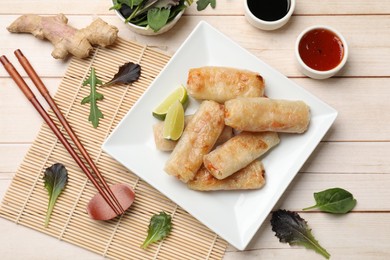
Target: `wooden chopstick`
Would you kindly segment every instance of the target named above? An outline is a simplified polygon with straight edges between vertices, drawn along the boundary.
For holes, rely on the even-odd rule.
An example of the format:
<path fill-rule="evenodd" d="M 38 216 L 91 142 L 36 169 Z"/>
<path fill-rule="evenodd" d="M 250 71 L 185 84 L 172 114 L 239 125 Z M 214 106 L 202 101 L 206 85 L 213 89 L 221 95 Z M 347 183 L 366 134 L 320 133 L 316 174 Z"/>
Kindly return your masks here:
<path fill-rule="evenodd" d="M 22 66 L 41 94 L 45 99 L 63 126 L 70 137 L 85 159 L 100 182 L 111 197 L 122 214 L 124 211 L 121 205 L 104 179 L 101 173 L 80 141 L 69 124 L 52 98 L 49 92 L 44 84 L 33 68 L 28 60 L 18 48 L 14 53 Z"/>
<path fill-rule="evenodd" d="M 83 146 L 60 111 L 44 85 L 28 61 L 21 52 L 20 50 L 16 50 L 15 54 L 38 89 L 47 101 L 64 127 L 73 141 L 95 173 L 103 187 L 101 187 L 99 183 L 69 143 L 36 98 L 34 94 L 15 68 L 4 55 L 0 57 L 0 60 L 6 70 L 27 98 L 33 105 L 69 153 L 101 194 L 104 199 L 114 212 L 119 215 L 124 213 L 124 211 L 118 200 L 114 195 L 101 174 Z"/>

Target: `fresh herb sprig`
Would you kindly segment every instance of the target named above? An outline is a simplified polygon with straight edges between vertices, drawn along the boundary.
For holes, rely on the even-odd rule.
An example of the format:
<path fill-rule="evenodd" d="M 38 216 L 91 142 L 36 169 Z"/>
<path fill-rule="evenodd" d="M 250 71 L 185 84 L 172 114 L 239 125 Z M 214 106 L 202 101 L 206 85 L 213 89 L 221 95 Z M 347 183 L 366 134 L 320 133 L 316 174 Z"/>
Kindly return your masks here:
<path fill-rule="evenodd" d="M 49 223 L 52 212 L 57 199 L 60 195 L 64 189 L 68 181 L 68 175 L 67 170 L 63 164 L 56 163 L 46 169 L 43 178 L 44 182 L 44 186 L 47 190 L 49 195 L 49 200 L 47 212 L 45 222 L 45 227 L 47 227 Z"/>
<path fill-rule="evenodd" d="M 158 241 L 163 239 L 167 236 L 168 236 L 171 231 L 172 227 L 171 220 L 171 216 L 164 212 L 160 212 L 159 214 L 156 214 L 152 216 L 148 229 L 148 234 L 146 238 L 141 247 L 145 249 L 151 244 Z"/>
<path fill-rule="evenodd" d="M 90 86 L 90 95 L 89 95 L 82 100 L 81 103 L 82 104 L 90 103 L 90 109 L 89 120 L 92 124 L 94 128 L 97 128 L 99 124 L 99 120 L 104 117 L 102 112 L 97 105 L 97 101 L 99 100 L 103 100 L 104 97 L 103 94 L 97 92 L 96 88 L 98 84 L 102 85 L 102 81 L 98 79 L 95 73 L 95 70 L 92 66 L 91 71 L 91 72 L 88 78 L 83 82 L 83 86 L 91 85 Z"/>
<path fill-rule="evenodd" d="M 94 128 L 98 127 L 100 119 L 104 118 L 103 114 L 97 105 L 97 100 L 103 100 L 104 96 L 96 90 L 98 85 L 101 85 L 98 87 L 107 87 L 119 83 L 125 84 L 129 84 L 134 82 L 138 80 L 141 74 L 141 66 L 132 62 L 128 62 L 119 67 L 118 72 L 114 75 L 112 79 L 104 84 L 98 78 L 93 67 L 91 68 L 91 72 L 88 78 L 83 82 L 83 86 L 90 85 L 90 94 L 81 101 L 81 104 L 90 103 L 90 108 L 89 121 L 91 121 Z"/>
<path fill-rule="evenodd" d="M 109 10 L 118 10 L 125 19 L 125 23 L 131 23 L 140 26 L 149 26 L 152 30 L 156 32 L 176 17 L 181 11 L 185 9 L 193 3 L 193 0 L 113 0 L 114 5 Z M 204 10 L 209 4 L 213 9 L 216 5 L 216 0 L 197 0 L 196 2 L 198 11 Z"/>

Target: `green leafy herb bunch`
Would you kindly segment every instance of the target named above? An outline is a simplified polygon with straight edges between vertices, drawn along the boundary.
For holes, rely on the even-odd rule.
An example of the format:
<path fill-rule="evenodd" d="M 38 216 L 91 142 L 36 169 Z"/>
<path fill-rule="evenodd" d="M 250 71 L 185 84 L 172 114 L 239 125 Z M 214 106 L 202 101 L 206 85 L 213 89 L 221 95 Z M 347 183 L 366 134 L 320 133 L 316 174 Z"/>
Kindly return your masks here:
<path fill-rule="evenodd" d="M 188 7 L 193 3 L 193 0 L 113 0 L 113 5 L 109 10 L 118 10 L 125 19 L 125 22 L 144 27 L 149 26 L 153 31 L 157 32 L 168 23 L 172 20 L 182 11 Z M 209 5 L 214 9 L 216 5 L 216 0 L 197 0 L 196 2 L 198 11 L 204 10 Z"/>

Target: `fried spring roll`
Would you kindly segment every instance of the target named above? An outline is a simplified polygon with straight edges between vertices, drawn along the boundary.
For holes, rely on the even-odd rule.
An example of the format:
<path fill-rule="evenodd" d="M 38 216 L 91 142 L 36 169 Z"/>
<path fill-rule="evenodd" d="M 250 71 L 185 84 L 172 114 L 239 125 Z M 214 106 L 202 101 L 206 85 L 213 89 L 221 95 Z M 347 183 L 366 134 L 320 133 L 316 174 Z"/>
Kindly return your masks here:
<path fill-rule="evenodd" d="M 233 68 L 223 67 L 214 67 L 211 66 L 207 67 L 203 67 L 190 69 L 187 81 L 187 90 L 189 95 L 197 99 L 206 100 L 213 100 L 222 103 L 227 100 L 239 97 L 261 97 L 264 93 L 264 82 L 262 77 L 257 73 L 246 70 L 241 70 Z"/>
<path fill-rule="evenodd" d="M 297 133 L 302 133 L 307 130 L 310 120 L 310 108 L 302 101 L 278 100 L 261 97 L 257 98 L 239 98 L 230 100 L 225 103 L 225 124 L 230 126 L 237 130 L 257 132 L 266 131 Z"/>
<path fill-rule="evenodd" d="M 203 161 L 203 156 L 209 152 L 214 146 L 224 127 L 224 113 L 223 106 L 213 101 L 203 101 L 199 108 L 184 130 L 182 135 L 167 162 L 164 169 L 168 174 L 176 177 L 185 183 L 194 178 L 195 175 L 201 166 Z"/>
<path fill-rule="evenodd" d="M 242 132 L 235 136 L 208 154 L 204 156 L 203 161 L 206 168 L 216 179 L 223 179 L 231 175 L 241 169 L 245 167 L 253 161 L 265 153 L 271 148 L 279 143 L 280 141 L 277 133 L 273 132 L 261 132 L 257 133 L 247 132 Z"/>
<path fill-rule="evenodd" d="M 176 141 L 163 138 L 163 134 L 164 122 L 159 122 L 153 125 L 153 131 L 156 148 L 161 151 L 166 151 L 168 152 L 173 150 L 177 144 L 178 140 Z M 233 135 L 233 130 L 230 126 L 225 126 L 222 132 L 217 140 L 215 144 L 215 146 L 219 145 L 225 142 L 230 139 Z M 192 115 L 190 115 L 185 117 L 185 127 L 186 127 Z"/>
<path fill-rule="evenodd" d="M 228 177 L 222 180 L 219 180 L 212 175 L 210 173 L 204 166 L 197 172 L 194 179 L 188 182 L 187 185 L 190 189 L 201 191 L 231 190 L 250 189 L 258 189 L 264 186 L 265 182 L 265 176 L 264 178 L 265 171 L 263 165 L 259 160 L 255 160 L 255 161 L 249 164 L 249 165 Z"/>

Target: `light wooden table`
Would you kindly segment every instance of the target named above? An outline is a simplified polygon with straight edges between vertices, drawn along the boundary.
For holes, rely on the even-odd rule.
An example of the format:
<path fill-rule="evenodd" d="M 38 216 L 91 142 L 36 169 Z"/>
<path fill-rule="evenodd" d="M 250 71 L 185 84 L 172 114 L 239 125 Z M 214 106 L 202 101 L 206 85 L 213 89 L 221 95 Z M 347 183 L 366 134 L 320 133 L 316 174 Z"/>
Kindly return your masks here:
<path fill-rule="evenodd" d="M 4 28 L 20 15 L 25 13 L 48 14 L 64 13 L 68 16 L 70 25 L 79 28 L 86 26 L 97 16 L 118 27 L 123 38 L 150 45 L 173 54 L 199 21 L 205 20 L 245 48 L 339 111 L 336 122 L 288 188 L 276 207 L 299 211 L 305 207 L 313 204 L 313 192 L 333 187 L 342 187 L 352 192 L 358 201 L 356 208 L 347 215 L 337 216 L 316 212 L 299 214 L 309 222 L 315 236 L 331 254 L 333 259 L 390 259 L 390 166 L 390 0 L 341 0 L 337 1 L 299 0 L 295 12 L 288 25 L 279 30 L 271 32 L 260 31 L 250 26 L 243 17 L 243 0 L 217 0 L 217 8 L 199 12 L 192 6 L 171 32 L 157 37 L 146 37 L 134 34 L 109 10 L 110 4 L 108 0 L 60 1 L 42 1 L 1 0 L 0 5 L 0 53 L 14 60 L 13 51 L 20 47 L 54 95 L 69 62 L 55 60 L 50 56 L 52 44 L 36 39 L 32 35 L 11 34 Z M 4 195 L 17 169 L 39 130 L 42 120 L 2 68 L 0 68 L 0 198 Z M 296 37 L 304 28 L 317 24 L 333 26 L 344 35 L 350 46 L 350 58 L 345 68 L 336 78 L 320 81 L 305 78 L 298 70 L 295 62 L 293 49 Z M 102 259 L 98 255 L 2 219 L 0 219 L 0 259 Z M 292 247 L 278 242 L 267 220 L 257 233 L 246 250 L 241 252 L 229 246 L 224 259 L 323 259 L 318 254 L 300 247 Z M 21 68 L 15 61 L 15 67 Z"/>

